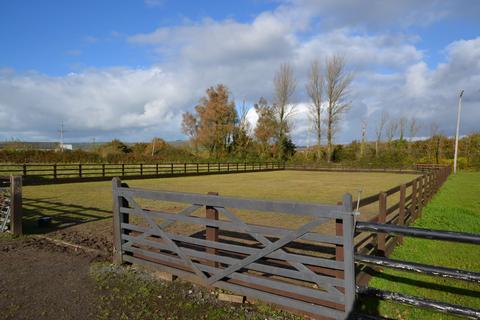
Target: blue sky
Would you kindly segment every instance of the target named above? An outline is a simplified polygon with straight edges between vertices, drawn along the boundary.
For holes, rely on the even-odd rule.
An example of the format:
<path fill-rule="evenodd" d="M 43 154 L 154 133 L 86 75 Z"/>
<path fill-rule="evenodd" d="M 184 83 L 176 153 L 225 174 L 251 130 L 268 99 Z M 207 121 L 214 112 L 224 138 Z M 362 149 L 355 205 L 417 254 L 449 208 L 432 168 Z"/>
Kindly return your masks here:
<path fill-rule="evenodd" d="M 221 82 L 227 85 L 239 105 L 244 99 L 249 107 L 262 96 L 272 100 L 272 77 L 279 65 L 287 61 L 295 68 L 298 88 L 294 97 L 293 137 L 296 144 L 308 144 L 310 127 L 306 116 L 309 102 L 304 91 L 308 66 L 315 58 L 321 61 L 334 54 L 343 55 L 355 76 L 349 97 L 353 108 L 345 115 L 336 137 L 336 142 L 348 142 L 359 137 L 361 120 L 369 121 L 368 136 L 373 139 L 376 121 L 385 109 L 394 117 L 416 118 L 423 125 L 417 136 L 427 136 L 432 125 L 438 125 L 444 134 L 452 135 L 455 100 L 459 90 L 466 89 L 462 132 L 467 133 L 479 129 L 480 107 L 480 0 L 415 1 L 292 0 L 200 1 L 145 0 L 105 1 L 10 1 L 0 1 L 0 121 L 9 119 L 9 124 L 0 129 L 0 139 L 57 140 L 57 128 L 63 120 L 69 132 L 67 141 L 87 141 L 95 137 L 97 141 L 119 138 L 128 141 L 147 141 L 156 135 L 171 140 L 185 138 L 180 129 L 181 114 L 192 109 L 208 87 Z M 248 116 L 254 128 L 256 116 L 252 108 Z"/>

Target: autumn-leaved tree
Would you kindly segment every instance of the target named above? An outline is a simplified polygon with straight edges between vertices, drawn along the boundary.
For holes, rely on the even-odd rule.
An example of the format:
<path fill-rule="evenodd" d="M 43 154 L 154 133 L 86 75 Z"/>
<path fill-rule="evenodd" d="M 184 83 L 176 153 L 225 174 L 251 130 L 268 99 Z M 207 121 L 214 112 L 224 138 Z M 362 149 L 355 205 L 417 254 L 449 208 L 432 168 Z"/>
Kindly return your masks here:
<path fill-rule="evenodd" d="M 256 138 L 260 149 L 260 154 L 263 156 L 271 156 L 271 146 L 276 143 L 278 122 L 277 121 L 273 107 L 268 104 L 267 100 L 262 97 L 254 106 L 256 112 L 258 116 L 257 123 L 254 132 Z"/>
<path fill-rule="evenodd" d="M 208 151 L 210 155 L 218 158 L 224 156 L 228 153 L 234 138 L 234 131 L 237 120 L 237 114 L 234 103 L 230 98 L 228 89 L 224 84 L 220 84 L 215 87 L 210 87 L 206 92 L 206 96 L 200 99 L 199 104 L 195 107 L 196 115 L 185 113 L 183 117 L 182 127 L 185 133 L 189 134 L 194 143 L 204 147 Z"/>

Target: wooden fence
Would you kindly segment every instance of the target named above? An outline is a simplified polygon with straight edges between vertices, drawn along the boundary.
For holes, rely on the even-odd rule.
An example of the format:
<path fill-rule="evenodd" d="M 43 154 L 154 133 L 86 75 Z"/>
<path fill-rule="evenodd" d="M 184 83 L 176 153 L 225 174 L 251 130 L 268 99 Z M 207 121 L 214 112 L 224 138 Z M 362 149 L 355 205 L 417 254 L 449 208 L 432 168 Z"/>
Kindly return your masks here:
<path fill-rule="evenodd" d="M 209 195 L 159 191 L 123 187 L 119 178 L 113 178 L 114 213 L 114 261 L 118 263 L 127 262 L 147 265 L 202 285 L 216 287 L 299 311 L 317 318 L 322 317 L 338 319 L 345 319 L 352 310 L 355 296 L 355 284 L 353 253 L 353 240 L 354 226 L 351 195 L 344 195 L 343 205 L 328 205 L 242 199 Z M 150 207 L 153 202 L 163 201 L 188 205 L 182 211 L 174 213 L 155 209 L 148 209 L 140 204 L 146 200 Z M 342 226 L 342 237 L 320 232 L 319 227 L 330 220 L 339 221 Z M 271 226 L 272 213 L 292 218 L 290 228 Z M 267 216 L 263 224 L 257 224 L 262 216 Z M 247 223 L 250 216 L 256 223 Z M 194 228 L 195 232 L 181 232 Z M 174 228 L 181 223 L 183 228 Z"/>
<path fill-rule="evenodd" d="M 132 178 L 147 178 L 171 176 L 178 176 L 233 173 L 265 171 L 280 170 L 284 170 L 284 163 L 274 162 L 246 162 L 240 163 L 218 162 L 216 163 L 167 163 L 145 164 L 141 163 L 135 164 L 109 164 L 105 163 L 97 164 L 89 164 L 85 163 L 73 164 L 0 164 L 0 175 L 7 174 L 22 176 L 25 184 L 38 184 L 67 182 L 88 181 L 109 180 L 116 176 Z"/>
<path fill-rule="evenodd" d="M 374 216 L 370 218 L 367 222 L 395 225 L 402 226 L 408 226 L 421 215 L 422 210 L 433 196 L 447 179 L 451 172 L 451 166 L 439 166 L 425 171 L 423 174 L 409 182 L 371 196 L 355 201 L 352 209 L 356 210 L 373 204 L 378 206 L 378 213 Z M 392 252 L 396 245 L 402 242 L 403 236 L 386 235 L 385 233 L 365 232 L 357 232 L 354 237 L 355 241 L 355 251 L 360 254 L 374 254 L 382 256 L 387 256 Z M 357 279 L 359 284 L 363 285 L 367 283 L 371 276 L 371 271 L 368 266 L 363 266 L 361 270 L 357 270 Z"/>

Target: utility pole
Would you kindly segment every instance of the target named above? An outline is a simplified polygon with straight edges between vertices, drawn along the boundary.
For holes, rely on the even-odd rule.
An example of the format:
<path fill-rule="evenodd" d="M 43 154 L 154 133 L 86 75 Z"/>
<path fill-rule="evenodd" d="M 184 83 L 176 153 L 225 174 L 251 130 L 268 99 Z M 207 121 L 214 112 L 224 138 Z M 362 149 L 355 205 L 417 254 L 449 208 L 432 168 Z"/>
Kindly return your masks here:
<path fill-rule="evenodd" d="M 62 119 L 61 124 L 60 130 L 57 131 L 60 133 L 60 149 L 62 153 L 64 149 L 64 133 L 65 133 L 63 120 Z"/>
<path fill-rule="evenodd" d="M 454 163 L 454 175 L 456 175 L 457 167 L 458 150 L 459 130 L 460 124 L 461 106 L 461 102 L 464 91 L 465 90 L 461 90 L 460 95 L 459 93 L 457 112 L 457 118 L 456 131 L 455 144 Z"/>

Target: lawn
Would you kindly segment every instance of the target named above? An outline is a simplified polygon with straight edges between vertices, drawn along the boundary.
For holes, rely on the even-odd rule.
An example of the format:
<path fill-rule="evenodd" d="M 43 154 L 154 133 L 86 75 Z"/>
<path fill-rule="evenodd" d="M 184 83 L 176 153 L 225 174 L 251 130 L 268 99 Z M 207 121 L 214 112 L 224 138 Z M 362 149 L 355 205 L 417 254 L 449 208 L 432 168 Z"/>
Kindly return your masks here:
<path fill-rule="evenodd" d="M 415 175 L 403 174 L 375 173 L 308 172 L 296 171 L 265 172 L 169 178 L 134 180 L 125 180 L 132 187 L 200 193 L 204 194 L 210 191 L 218 192 L 222 195 L 261 199 L 284 200 L 318 203 L 335 203 L 341 200 L 344 193 L 349 192 L 356 197 L 358 190 L 362 189 L 362 195 L 367 196 L 413 179 Z M 26 230 L 30 232 L 45 232 L 36 228 L 36 222 L 39 216 L 50 216 L 54 219 L 52 225 L 57 228 L 83 224 L 83 228 L 93 228 L 92 222 L 95 222 L 100 232 L 111 231 L 111 209 L 112 205 L 111 182 L 84 182 L 80 183 L 36 186 L 25 186 L 23 192 Z"/>
<path fill-rule="evenodd" d="M 421 218 L 414 223 L 416 227 L 475 233 L 480 234 L 480 172 L 465 172 L 449 178 L 447 182 L 424 209 Z M 369 286 L 391 291 L 403 293 L 476 308 L 480 308 L 480 284 L 471 283 L 390 270 L 386 269 L 383 274 L 373 278 Z M 405 238 L 404 244 L 396 248 L 390 258 L 479 272 L 480 272 L 480 246 L 410 238 Z M 405 306 L 388 302 L 371 300 L 364 307 L 371 309 L 368 311 L 388 317 L 406 319 L 456 319 L 456 318 L 427 310 Z"/>

